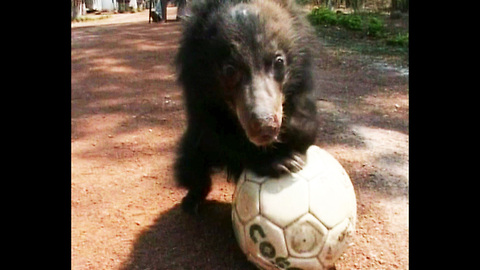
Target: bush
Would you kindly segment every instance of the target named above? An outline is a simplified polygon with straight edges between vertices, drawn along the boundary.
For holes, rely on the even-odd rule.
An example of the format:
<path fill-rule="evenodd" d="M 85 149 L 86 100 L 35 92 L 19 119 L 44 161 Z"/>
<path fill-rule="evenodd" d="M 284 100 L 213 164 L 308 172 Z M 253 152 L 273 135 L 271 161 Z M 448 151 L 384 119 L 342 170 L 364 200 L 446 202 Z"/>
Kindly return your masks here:
<path fill-rule="evenodd" d="M 386 43 L 389 45 L 395 46 L 408 47 L 409 43 L 409 33 L 398 33 L 398 34 L 392 37 L 387 39 Z"/>
<path fill-rule="evenodd" d="M 364 31 L 367 35 L 377 37 L 382 35 L 385 30 L 384 21 L 380 18 L 373 14 L 344 14 L 340 13 L 338 14 L 326 8 L 315 7 L 308 16 L 308 18 L 313 25 L 340 25 L 350 30 L 357 31 Z"/>
<path fill-rule="evenodd" d="M 363 24 L 363 22 L 361 16 L 357 15 L 340 15 L 339 21 L 341 25 L 348 29 L 356 31 L 362 30 L 364 22 Z"/>
<path fill-rule="evenodd" d="M 375 17 L 370 17 L 369 19 L 367 31 L 367 35 L 373 36 L 376 37 L 378 36 L 385 31 L 384 23 L 383 20 L 380 19 Z"/>
<path fill-rule="evenodd" d="M 326 8 L 321 8 L 315 7 L 312 11 L 308 16 L 308 18 L 313 25 L 327 24 L 332 25 L 336 25 L 338 22 L 337 16 L 334 12 L 329 10 Z"/>

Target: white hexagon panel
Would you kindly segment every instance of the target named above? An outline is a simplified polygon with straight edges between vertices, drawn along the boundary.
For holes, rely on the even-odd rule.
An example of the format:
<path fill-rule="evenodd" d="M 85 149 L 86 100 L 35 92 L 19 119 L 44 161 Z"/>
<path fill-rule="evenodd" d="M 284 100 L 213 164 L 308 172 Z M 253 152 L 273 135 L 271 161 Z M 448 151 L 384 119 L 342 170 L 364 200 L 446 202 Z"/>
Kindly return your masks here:
<path fill-rule="evenodd" d="M 343 184 L 339 181 L 331 178 L 327 178 L 317 181 L 310 181 L 310 212 L 316 216 L 328 229 L 332 228 L 336 225 L 341 222 L 347 217 L 354 215 L 356 211 L 356 201 L 353 188 L 349 189 L 345 189 Z"/>
<path fill-rule="evenodd" d="M 269 180 L 271 180 L 272 179 L 266 176 L 259 176 L 253 172 L 248 170 L 246 170 L 240 178 L 242 178 L 242 177 L 246 180 L 251 181 L 256 183 L 261 184 Z"/>
<path fill-rule="evenodd" d="M 323 248 L 328 232 L 327 228 L 316 218 L 310 214 L 306 214 L 298 220 L 287 226 L 285 230 L 285 236 L 289 253 L 293 256 L 303 258 L 307 258 L 317 256 Z"/>
<path fill-rule="evenodd" d="M 352 240 L 354 233 L 355 223 L 356 221 L 354 216 L 345 220 L 331 229 L 328 233 L 325 244 L 318 258 L 327 266 L 332 266 L 337 259 L 341 256 L 348 246 L 348 245 L 354 241 Z"/>
<path fill-rule="evenodd" d="M 235 202 L 235 208 L 241 221 L 245 224 L 248 221 L 254 217 L 259 214 L 260 209 L 259 202 L 259 197 L 260 187 L 257 183 L 246 180 L 240 184 L 238 189 L 235 193 L 234 204 Z"/>
<path fill-rule="evenodd" d="M 240 220 L 236 211 L 233 208 L 232 215 L 232 221 L 234 229 L 234 233 L 238 244 L 243 253 L 247 253 L 245 240 L 246 239 L 245 234 L 245 229 L 244 225 Z"/>
<path fill-rule="evenodd" d="M 266 217 L 271 221 L 283 228 L 309 211 L 309 200 L 308 196 L 309 192 L 308 182 L 304 179 L 295 177 L 288 175 L 288 177 L 284 177 L 277 179 L 272 179 L 267 181 L 262 184 L 260 194 L 260 211 L 262 215 Z"/>
<path fill-rule="evenodd" d="M 289 265 L 290 267 L 286 269 L 293 269 L 312 270 L 322 270 L 326 269 L 322 265 L 317 258 L 297 258 L 292 257 L 288 258 Z"/>
<path fill-rule="evenodd" d="M 329 229 L 330 229 L 341 222 L 347 217 L 354 216 L 356 213 L 356 199 L 353 186 L 348 175 L 338 161 L 325 151 L 317 148 L 323 152 L 318 158 L 319 163 L 325 165 L 324 171 L 313 178 L 309 179 L 310 203 L 310 212 L 314 215 Z"/>
<path fill-rule="evenodd" d="M 302 170 L 296 173 L 295 174 L 307 180 L 314 179 L 316 176 L 321 174 L 328 170 L 328 162 L 325 162 L 325 154 L 330 155 L 326 151 L 320 148 L 315 146 L 310 146 L 307 150 L 305 157 L 305 165 Z"/>

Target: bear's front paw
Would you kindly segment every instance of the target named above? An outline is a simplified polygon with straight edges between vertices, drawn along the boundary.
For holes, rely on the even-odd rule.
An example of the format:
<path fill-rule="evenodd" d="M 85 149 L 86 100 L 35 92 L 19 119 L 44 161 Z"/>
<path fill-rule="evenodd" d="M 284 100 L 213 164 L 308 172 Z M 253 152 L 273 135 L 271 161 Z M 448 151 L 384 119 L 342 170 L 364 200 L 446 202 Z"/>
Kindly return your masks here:
<path fill-rule="evenodd" d="M 282 158 L 278 160 L 273 163 L 273 169 L 279 174 L 288 173 L 292 173 L 300 171 L 305 165 L 305 155 L 301 155 L 300 153 L 294 152 L 289 156 Z"/>

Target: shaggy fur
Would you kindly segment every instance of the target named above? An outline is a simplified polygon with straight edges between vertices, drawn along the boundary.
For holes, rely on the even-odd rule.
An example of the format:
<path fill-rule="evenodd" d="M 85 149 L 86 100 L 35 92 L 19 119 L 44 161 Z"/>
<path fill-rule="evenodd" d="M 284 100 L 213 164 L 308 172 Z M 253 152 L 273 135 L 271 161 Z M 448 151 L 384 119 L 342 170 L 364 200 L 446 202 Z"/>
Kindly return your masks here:
<path fill-rule="evenodd" d="M 188 126 L 182 138 L 175 166 L 175 176 L 178 183 L 189 190 L 182 203 L 183 209 L 188 212 L 196 212 L 199 204 L 204 200 L 211 188 L 211 174 L 216 167 L 226 169 L 229 177 L 236 181 L 245 167 L 262 176 L 276 177 L 286 172 L 299 170 L 303 164 L 302 156 L 308 147 L 314 143 L 317 129 L 315 103 L 312 97 L 312 52 L 313 36 L 310 27 L 292 1 L 272 1 L 268 0 L 236 1 L 207 0 L 195 1 L 192 9 L 193 15 L 185 22 L 183 36 L 177 58 L 179 81 L 183 87 L 187 112 Z"/>

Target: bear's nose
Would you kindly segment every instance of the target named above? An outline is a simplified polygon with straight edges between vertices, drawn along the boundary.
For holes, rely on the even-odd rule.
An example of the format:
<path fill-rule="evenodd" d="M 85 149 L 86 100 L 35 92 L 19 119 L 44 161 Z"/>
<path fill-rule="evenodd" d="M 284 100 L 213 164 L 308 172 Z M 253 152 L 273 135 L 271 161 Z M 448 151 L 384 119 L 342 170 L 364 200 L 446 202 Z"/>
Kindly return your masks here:
<path fill-rule="evenodd" d="M 256 117 L 252 119 L 250 124 L 252 132 L 255 136 L 263 138 L 261 139 L 269 140 L 273 139 L 278 135 L 280 128 L 281 124 L 277 116 L 272 114 L 261 117 Z"/>

